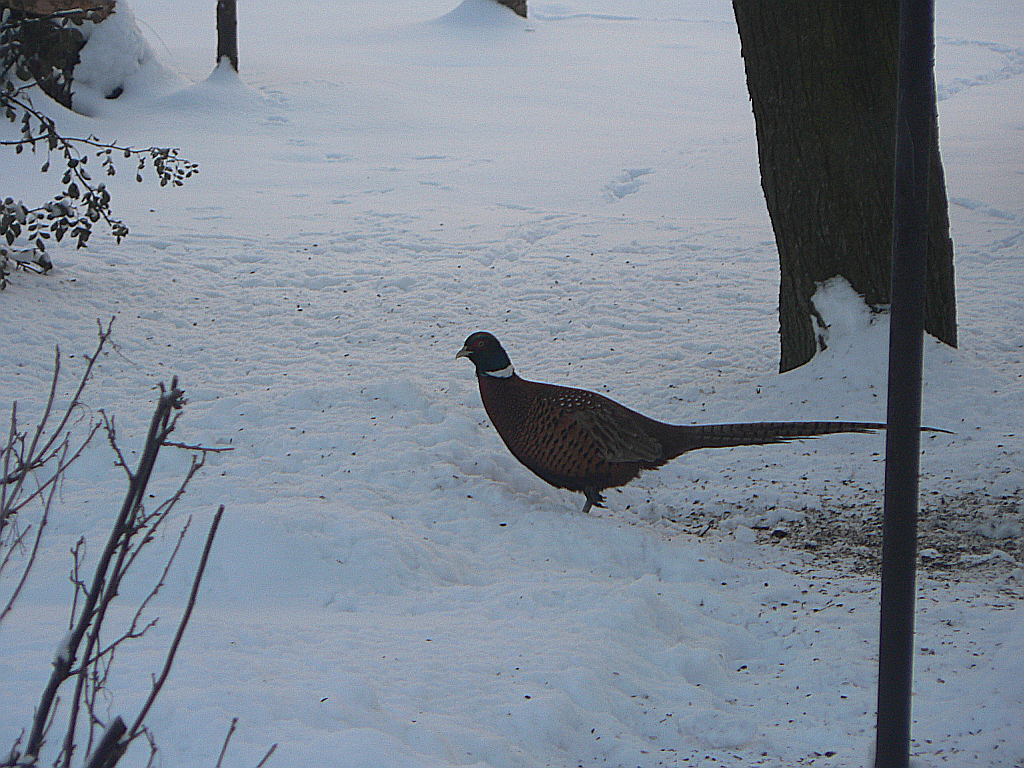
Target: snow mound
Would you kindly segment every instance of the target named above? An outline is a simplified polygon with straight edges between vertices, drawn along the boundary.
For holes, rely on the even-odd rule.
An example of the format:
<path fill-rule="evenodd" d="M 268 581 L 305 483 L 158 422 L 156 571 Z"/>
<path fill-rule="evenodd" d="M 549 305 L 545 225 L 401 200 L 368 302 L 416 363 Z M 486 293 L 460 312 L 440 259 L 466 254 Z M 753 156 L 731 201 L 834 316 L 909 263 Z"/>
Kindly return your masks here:
<path fill-rule="evenodd" d="M 265 101 L 261 95 L 252 89 L 242 80 L 225 57 L 217 65 L 209 76 L 203 81 L 157 99 L 157 103 L 161 106 L 177 112 L 189 112 L 199 114 L 249 114 L 265 106 Z"/>
<path fill-rule="evenodd" d="M 871 311 L 862 298 L 844 277 L 834 277 L 819 286 L 811 301 L 826 324 L 823 328 L 816 320 L 816 333 L 826 346 L 839 342 L 858 342 L 861 336 L 872 324 Z"/>
<path fill-rule="evenodd" d="M 453 10 L 435 20 L 433 24 L 459 28 L 490 29 L 521 29 L 525 27 L 526 20 L 518 16 L 510 9 L 502 5 L 495 0 L 464 0 L 461 4 Z"/>
<path fill-rule="evenodd" d="M 125 95 L 149 94 L 169 87 L 175 80 L 174 76 L 160 64 L 138 26 L 131 8 L 124 2 L 118 2 L 115 11 L 99 24 L 83 24 L 81 30 L 87 41 L 79 55 L 80 60 L 74 71 L 73 103 L 76 111 L 91 116 L 102 114 L 105 101 Z"/>

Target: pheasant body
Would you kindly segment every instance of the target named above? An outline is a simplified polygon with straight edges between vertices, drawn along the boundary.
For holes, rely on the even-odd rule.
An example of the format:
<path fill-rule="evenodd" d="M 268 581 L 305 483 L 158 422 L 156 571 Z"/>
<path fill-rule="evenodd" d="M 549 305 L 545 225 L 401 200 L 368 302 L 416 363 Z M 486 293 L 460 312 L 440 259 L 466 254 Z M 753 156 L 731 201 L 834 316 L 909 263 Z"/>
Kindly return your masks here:
<path fill-rule="evenodd" d="M 603 502 L 602 490 L 627 484 L 645 470 L 659 467 L 681 454 L 695 449 L 779 443 L 794 439 L 844 432 L 870 432 L 885 428 L 885 424 L 868 422 L 763 422 L 688 426 L 658 422 L 595 392 L 520 379 L 500 343 L 491 333 L 479 332 L 470 336 L 456 357 L 468 357 L 476 366 L 481 398 L 489 418 L 511 453 L 525 466 L 552 486 L 584 493 L 587 499 L 583 512 Z"/>

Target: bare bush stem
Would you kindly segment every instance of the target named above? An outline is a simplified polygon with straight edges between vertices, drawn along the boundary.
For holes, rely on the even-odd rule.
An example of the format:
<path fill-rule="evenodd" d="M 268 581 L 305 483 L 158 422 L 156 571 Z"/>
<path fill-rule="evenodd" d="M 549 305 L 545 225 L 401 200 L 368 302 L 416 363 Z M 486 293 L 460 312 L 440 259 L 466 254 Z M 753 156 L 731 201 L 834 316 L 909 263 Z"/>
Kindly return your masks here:
<path fill-rule="evenodd" d="M 164 391 L 157 405 L 137 472 L 131 479 L 128 492 L 96 568 L 91 585 L 87 591 L 79 617 L 72 630 L 53 663 L 53 670 L 39 703 L 25 751 L 27 758 L 36 759 L 44 742 L 45 728 L 59 688 L 71 675 L 83 639 L 98 615 L 105 610 L 115 594 L 107 589 L 111 562 L 116 558 L 123 562 L 122 540 L 132 534 L 132 522 L 139 509 L 161 445 L 176 423 L 171 414 L 183 406 L 183 392 L 178 388 L 176 376 L 169 391 Z"/>
<path fill-rule="evenodd" d="M 138 735 L 147 714 L 163 686 L 169 673 L 186 627 L 190 619 L 193 610 L 215 536 L 225 508 L 221 504 L 213 519 L 196 572 L 187 604 L 176 633 L 167 654 L 164 666 L 159 676 L 154 680 L 151 692 L 137 718 L 129 732 L 128 739 L 133 739 Z"/>

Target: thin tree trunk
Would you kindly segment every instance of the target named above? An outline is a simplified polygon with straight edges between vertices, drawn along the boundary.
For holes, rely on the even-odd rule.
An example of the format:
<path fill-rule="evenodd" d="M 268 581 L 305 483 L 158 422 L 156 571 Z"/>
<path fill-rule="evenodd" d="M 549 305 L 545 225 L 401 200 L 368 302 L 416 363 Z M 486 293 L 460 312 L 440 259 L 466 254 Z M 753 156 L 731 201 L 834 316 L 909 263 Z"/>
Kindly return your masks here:
<path fill-rule="evenodd" d="M 233 69 L 238 72 L 237 23 L 236 0 L 218 0 L 217 9 L 217 60 L 218 64 L 224 57 L 228 58 Z"/>
<path fill-rule="evenodd" d="M 733 0 L 756 126 L 762 184 L 780 255 L 780 371 L 788 370 L 807 362 L 824 343 L 814 324 L 821 321 L 810 300 L 820 284 L 835 276 L 845 277 L 871 308 L 880 308 L 890 303 L 898 9 L 897 0 Z M 947 205 L 936 131 L 931 159 L 926 330 L 946 343 L 956 345 L 956 322 L 951 241 L 949 237 Z"/>

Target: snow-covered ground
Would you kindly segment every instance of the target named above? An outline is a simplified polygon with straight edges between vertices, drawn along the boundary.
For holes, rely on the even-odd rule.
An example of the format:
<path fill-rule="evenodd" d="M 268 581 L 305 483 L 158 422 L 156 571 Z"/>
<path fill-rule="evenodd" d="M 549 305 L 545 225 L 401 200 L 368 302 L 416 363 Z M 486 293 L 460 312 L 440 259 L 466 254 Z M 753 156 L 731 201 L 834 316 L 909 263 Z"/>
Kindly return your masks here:
<path fill-rule="evenodd" d="M 871 319 L 840 284 L 821 296 L 832 325 L 829 349 L 799 371 L 777 375 L 777 256 L 759 185 L 754 131 L 730 3 L 656 0 L 532 2 L 528 21 L 481 0 L 350 0 L 325 14 L 323 3 L 239 3 L 241 76 L 213 70 L 213 3 L 137 0 L 132 5 L 151 52 L 112 23 L 83 54 L 78 98 L 94 117 L 61 114 L 64 130 L 134 143 L 178 146 L 202 171 L 179 190 L 134 184 L 130 166 L 112 181 L 116 209 L 133 231 L 120 247 L 97 235 L 86 251 L 56 246 L 49 276 L 18 274 L 0 297 L 0 413 L 16 400 L 22 422 L 39 413 L 59 344 L 70 381 L 95 343 L 97 321 L 115 317 L 113 342 L 85 396 L 90 407 L 115 413 L 123 444 L 141 446 L 159 382 L 178 375 L 189 399 L 176 437 L 235 450 L 212 457 L 178 511 L 197 517 L 186 551 L 151 611 L 162 622 L 118 657 L 109 714 L 134 715 L 186 598 L 201 529 L 221 502 L 228 507 L 196 610 L 170 680 L 150 718 L 163 766 L 213 766 L 232 717 L 240 718 L 224 765 L 253 766 L 276 741 L 270 766 L 858 766 L 870 764 L 874 729 L 878 578 L 765 540 L 758 527 L 879 505 L 885 439 L 853 434 L 782 446 L 690 454 L 610 495 L 608 510 L 582 517 L 580 497 L 548 487 L 511 458 L 485 418 L 470 365 L 453 357 L 468 334 L 482 328 L 500 336 L 522 376 L 598 390 L 655 417 L 679 423 L 885 417 L 887 321 Z M 926 341 L 925 423 L 955 432 L 924 437 L 922 511 L 935 530 L 970 498 L 978 513 L 972 531 L 991 554 L 920 574 L 913 751 L 921 765 L 1024 765 L 1024 644 L 1021 491 L 1024 486 L 1024 10 L 1016 0 L 937 5 L 940 129 L 956 255 L 960 350 Z M 30 585 L 0 631 L 0 750 L 27 724 L 66 624 L 68 549 L 83 535 L 95 557 L 123 494 L 123 477 L 100 439 L 71 472 Z M 53 194 L 35 159 L 4 156 L 3 194 L 31 201 Z M 126 72 L 119 48 L 140 65 L 118 101 L 103 100 L 103 89 Z M 181 475 L 188 456 L 164 452 L 159 488 Z M 174 537 L 169 534 L 146 567 L 155 572 Z M 144 594 L 142 584 L 123 589 L 125 610 Z M 149 749 L 139 744 L 124 764 L 145 765 Z M 696 536 L 690 519 L 714 521 Z"/>

